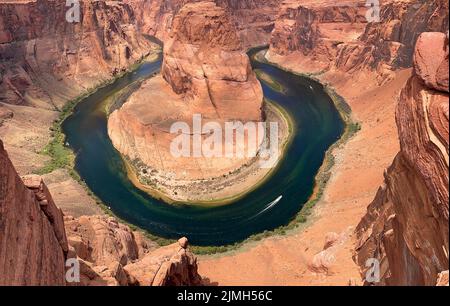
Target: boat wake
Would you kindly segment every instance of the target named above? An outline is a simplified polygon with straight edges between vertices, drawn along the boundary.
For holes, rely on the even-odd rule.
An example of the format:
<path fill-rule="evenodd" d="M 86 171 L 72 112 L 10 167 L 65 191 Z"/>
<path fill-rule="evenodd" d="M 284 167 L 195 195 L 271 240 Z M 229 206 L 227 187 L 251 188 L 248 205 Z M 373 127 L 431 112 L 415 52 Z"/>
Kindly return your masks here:
<path fill-rule="evenodd" d="M 281 194 L 280 196 L 275 199 L 275 200 L 271 202 L 262 210 L 257 214 L 251 218 L 249 219 L 253 219 L 262 214 L 273 207 L 280 202 L 283 197 Z"/>

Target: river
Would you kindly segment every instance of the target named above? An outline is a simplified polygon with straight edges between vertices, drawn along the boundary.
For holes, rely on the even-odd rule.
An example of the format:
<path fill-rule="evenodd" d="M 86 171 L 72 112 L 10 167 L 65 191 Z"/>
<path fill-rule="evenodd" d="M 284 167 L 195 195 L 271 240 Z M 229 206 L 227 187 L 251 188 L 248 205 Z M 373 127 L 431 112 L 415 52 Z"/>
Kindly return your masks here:
<path fill-rule="evenodd" d="M 255 190 L 230 205 L 211 207 L 188 205 L 170 205 L 153 198 L 133 185 L 128 178 L 122 159 L 111 143 L 107 131 L 107 115 L 102 106 L 109 99 L 126 87 L 151 77 L 160 70 L 162 59 L 142 64 L 138 69 L 125 75 L 109 85 L 100 89 L 80 102 L 75 108 L 73 114 L 65 120 L 62 127 L 67 141 L 76 154 L 75 169 L 88 186 L 118 217 L 155 235 L 171 239 L 187 236 L 192 244 L 203 246 L 214 246 L 231 244 L 242 241 L 254 234 L 288 224 L 297 214 L 313 193 L 315 176 L 323 162 L 326 150 L 340 138 L 346 127 L 333 102 L 320 83 L 282 70 L 272 65 L 254 60 L 255 50 L 250 52 L 253 68 L 263 72 L 274 82 L 281 86 L 282 90 L 265 82 L 266 77 L 260 79 L 262 84 L 265 97 L 282 107 L 293 119 L 293 137 L 284 157 L 275 173 Z"/>

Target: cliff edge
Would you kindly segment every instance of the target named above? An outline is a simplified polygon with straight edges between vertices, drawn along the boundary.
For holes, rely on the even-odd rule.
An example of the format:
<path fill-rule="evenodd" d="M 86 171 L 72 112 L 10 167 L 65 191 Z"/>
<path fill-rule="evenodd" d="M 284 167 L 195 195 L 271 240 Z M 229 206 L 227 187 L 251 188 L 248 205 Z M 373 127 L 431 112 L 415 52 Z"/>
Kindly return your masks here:
<path fill-rule="evenodd" d="M 371 258 L 379 259 L 381 271 L 381 285 L 436 285 L 438 274 L 448 269 L 449 223 L 449 111 L 448 67 L 449 55 L 448 35 L 436 32 L 426 32 L 419 36 L 414 53 L 414 72 L 401 93 L 397 106 L 396 119 L 401 149 L 393 163 L 385 172 L 385 180 L 356 231 L 359 238 L 359 243 L 356 250 L 355 259 L 366 273 L 366 261 Z"/>

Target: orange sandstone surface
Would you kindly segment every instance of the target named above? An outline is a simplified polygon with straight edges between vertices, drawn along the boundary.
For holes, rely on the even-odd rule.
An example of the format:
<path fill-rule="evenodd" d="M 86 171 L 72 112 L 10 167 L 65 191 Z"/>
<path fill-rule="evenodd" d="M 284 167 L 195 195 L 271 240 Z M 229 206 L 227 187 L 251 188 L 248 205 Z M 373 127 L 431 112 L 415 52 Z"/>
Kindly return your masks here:
<path fill-rule="evenodd" d="M 252 144 L 248 133 L 243 143 L 225 139 L 225 123 L 238 121 L 244 124 L 261 122 L 270 116 L 270 111 L 263 104 L 263 95 L 261 86 L 250 66 L 250 61 L 236 32 L 229 13 L 212 1 L 199 1 L 184 5 L 175 16 L 169 36 L 164 45 L 164 58 L 161 75 L 146 81 L 128 100 L 121 108 L 111 114 L 108 123 L 108 132 L 115 147 L 131 161 L 132 166 L 138 170 L 143 184 L 149 186 L 148 181 L 152 182 L 156 189 L 173 200 L 184 201 L 204 201 L 225 199 L 247 191 L 267 175 L 270 169 L 258 169 L 258 162 L 262 159 L 258 153 L 263 141 L 263 132 L 259 130 Z M 193 122 L 194 116 L 201 116 L 204 124 L 211 122 L 219 125 L 222 129 L 220 156 L 204 156 L 202 152 L 194 153 L 196 138 L 205 141 L 212 136 L 206 130 L 196 131 Z M 179 122 L 186 123 L 189 127 L 189 144 L 189 155 L 180 157 L 174 154 L 171 146 L 178 134 L 171 132 L 172 125 Z M 243 156 L 234 153 L 232 157 L 225 155 L 227 145 L 231 147 L 237 152 L 242 152 Z M 256 155 L 247 154 L 254 149 Z M 250 176 L 250 182 L 245 178 Z"/>
<path fill-rule="evenodd" d="M 336 162 L 323 197 L 314 210 L 312 219 L 307 226 L 291 233 L 286 237 L 274 237 L 252 244 L 234 253 L 213 257 L 200 258 L 200 272 L 210 284 L 231 285 L 347 285 L 363 284 L 365 260 L 379 253 L 382 261 L 382 284 L 436 284 L 438 272 L 438 283 L 445 283 L 448 265 L 448 207 L 448 183 L 448 133 L 445 128 L 449 111 L 441 103 L 442 94 L 436 93 L 436 98 L 427 99 L 422 93 L 422 98 L 430 101 L 430 113 L 434 109 L 436 121 L 430 129 L 442 136 L 431 137 L 439 144 L 437 163 L 427 158 L 423 169 L 438 167 L 442 170 L 434 174 L 435 179 L 426 181 L 416 196 L 409 199 L 409 205 L 426 205 L 413 214 L 399 194 L 406 196 L 412 192 L 401 174 L 396 174 L 390 193 L 397 194 L 393 205 L 398 218 L 388 218 L 395 228 L 382 242 L 381 250 L 377 249 L 377 232 L 385 230 L 379 223 L 386 219 L 380 215 L 380 204 L 371 204 L 366 217 L 366 210 L 383 180 L 383 170 L 390 165 L 399 149 L 399 135 L 402 148 L 417 151 L 420 147 L 410 141 L 407 135 L 413 135 L 415 127 L 402 125 L 409 120 L 403 115 L 408 89 L 403 89 L 411 73 L 415 41 L 422 31 L 448 31 L 448 4 L 444 1 L 421 2 L 411 1 L 392 1 L 383 6 L 381 12 L 381 23 L 367 24 L 359 37 L 352 35 L 360 28 L 355 22 L 343 21 L 347 30 L 339 34 L 334 43 L 332 37 L 324 34 L 321 13 L 329 7 L 331 15 L 341 12 L 333 3 L 322 1 L 318 8 L 309 2 L 288 1 L 282 9 L 274 30 L 267 58 L 288 69 L 306 73 L 327 72 L 317 75 L 323 82 L 332 85 L 352 108 L 354 118 L 362 124 L 362 130 L 347 143 L 334 151 Z M 448 83 L 443 72 L 448 62 L 436 59 L 431 67 L 419 66 L 425 83 L 432 83 L 438 89 Z M 429 214 L 433 211 L 434 220 L 423 235 L 409 227 L 422 227 L 420 220 Z M 415 186 L 430 174 L 408 168 L 403 170 L 403 176 L 417 177 Z M 403 250 L 416 260 L 412 268 L 401 261 Z M 420 117 L 411 117 L 409 121 L 419 125 Z M 358 10 L 354 8 L 354 20 L 358 20 Z M 428 192 L 432 198 L 422 196 Z M 395 109 L 400 98 L 396 117 Z M 397 134 L 396 119 L 400 134 Z M 354 262 L 355 248 L 357 252 Z"/>

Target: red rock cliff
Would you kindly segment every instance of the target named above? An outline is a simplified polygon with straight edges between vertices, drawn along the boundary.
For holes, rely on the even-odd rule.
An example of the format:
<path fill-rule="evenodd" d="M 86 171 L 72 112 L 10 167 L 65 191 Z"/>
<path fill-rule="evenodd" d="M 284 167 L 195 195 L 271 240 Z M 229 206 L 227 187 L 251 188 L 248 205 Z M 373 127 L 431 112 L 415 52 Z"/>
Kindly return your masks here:
<path fill-rule="evenodd" d="M 354 73 L 368 70 L 377 73 L 379 83 L 385 82 L 393 76 L 391 71 L 412 66 L 412 54 L 416 39 L 421 32 L 428 31 L 435 31 L 444 32 L 448 31 L 448 1 L 444 0 L 423 1 L 419 0 L 382 1 L 380 9 L 380 22 L 373 22 L 367 23 L 365 1 L 351 0 L 337 4 L 332 1 L 305 1 L 291 0 L 283 3 L 272 34 L 270 49 L 267 55 L 268 59 L 288 67 L 301 67 L 302 71 L 312 73 L 331 71 Z"/>
<path fill-rule="evenodd" d="M 40 180 L 30 179 L 25 179 L 25 184 L 17 174 L 0 140 L 0 281 L 0 285 L 65 285 L 65 261 L 68 248 L 64 227 L 63 214 L 56 206 L 51 197 L 46 186 Z"/>
<path fill-rule="evenodd" d="M 144 82 L 140 89 L 135 92 L 119 110 L 111 114 L 108 124 L 109 134 L 115 147 L 132 161 L 140 161 L 146 166 L 144 173 L 150 173 L 145 180 L 163 184 L 157 188 L 174 199 L 187 201 L 185 197 L 193 194 L 187 184 L 193 181 L 216 178 L 225 178 L 252 161 L 248 158 L 230 158 L 223 156 L 211 158 L 188 156 L 176 157 L 171 153 L 170 145 L 175 136 L 169 132 L 173 123 L 181 121 L 192 126 L 193 114 L 201 114 L 205 120 L 217 122 L 222 125 L 228 121 L 237 120 L 245 123 L 263 120 L 263 97 L 262 88 L 252 69 L 244 46 L 229 11 L 219 6 L 213 1 L 192 1 L 181 7 L 173 20 L 170 33 L 164 44 L 164 58 L 161 75 Z M 213 198 L 209 194 L 210 190 L 202 191 L 199 197 L 204 200 Z M 160 101 L 166 101 L 162 109 Z M 218 188 L 219 192 L 226 188 Z"/>
<path fill-rule="evenodd" d="M 280 1 L 278 0 L 215 0 L 216 5 L 227 10 L 245 47 L 255 46 L 268 43 L 274 24 Z M 174 17 L 183 6 L 188 3 L 200 2 L 204 0 L 126 0 L 133 8 L 135 12 L 139 26 L 143 32 L 155 36 L 164 41 L 169 38 L 169 34 L 172 29 Z"/>
<path fill-rule="evenodd" d="M 36 106 L 51 109 L 60 108 L 69 99 L 111 77 L 116 73 L 127 68 L 150 51 L 152 45 L 140 35 L 134 23 L 135 18 L 131 7 L 119 1 L 81 1 L 80 22 L 71 23 L 67 22 L 65 1 L 43 0 L 0 3 L 0 102 Z"/>
<path fill-rule="evenodd" d="M 397 107 L 396 118 L 401 148 L 393 163 L 386 171 L 384 184 L 379 190 L 366 215 L 356 230 L 360 240 L 356 252 L 355 259 L 365 272 L 366 259 L 377 258 L 381 264 L 381 284 L 392 285 L 435 285 L 441 272 L 449 269 L 448 249 L 449 250 L 449 112 L 448 67 L 449 55 L 448 36 L 442 33 L 422 33 L 417 42 L 414 54 L 414 72 L 402 92 Z"/>
<path fill-rule="evenodd" d="M 184 238 L 172 245 L 160 248 L 144 237 L 142 233 L 131 231 L 129 227 L 118 222 L 113 217 L 99 216 L 81 217 L 77 219 L 70 217 L 63 217 L 63 213 L 56 205 L 48 189 L 39 176 L 19 178 L 0 140 L 0 285 L 82 285 L 86 286 L 103 285 L 151 285 L 155 286 L 174 285 L 198 285 L 201 279 L 197 271 L 197 258 L 188 250 L 188 240 Z M 80 283 L 67 283 L 65 263 L 68 258 L 76 258 L 80 265 Z"/>
<path fill-rule="evenodd" d="M 339 45 L 352 40 L 362 32 L 366 23 L 364 2 L 358 1 L 347 1 L 336 3 L 332 1 L 303 1 L 291 0 L 283 3 L 277 18 L 270 42 L 270 48 L 267 56 L 269 60 L 284 64 L 284 62 L 300 67 L 306 72 L 320 72 L 330 67 L 337 54 Z"/>

